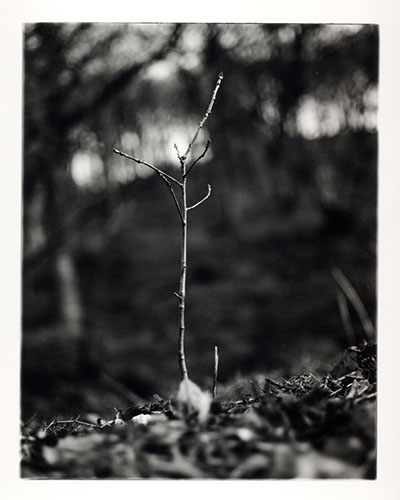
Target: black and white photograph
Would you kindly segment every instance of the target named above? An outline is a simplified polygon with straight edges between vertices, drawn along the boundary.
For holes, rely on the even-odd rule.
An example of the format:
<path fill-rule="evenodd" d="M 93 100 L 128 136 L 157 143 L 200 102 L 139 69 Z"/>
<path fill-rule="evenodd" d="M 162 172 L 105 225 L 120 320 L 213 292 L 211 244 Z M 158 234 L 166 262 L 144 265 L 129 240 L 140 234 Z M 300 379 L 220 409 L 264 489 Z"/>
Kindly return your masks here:
<path fill-rule="evenodd" d="M 21 478 L 63 479 L 376 479 L 377 313 L 377 124 L 379 69 L 379 26 L 370 24 L 144 23 L 26 23 L 23 27 L 23 207 L 21 394 Z"/>
<path fill-rule="evenodd" d="M 377 241 L 379 26 L 375 24 L 159 23 L 95 23 L 40 22 L 23 24 L 22 326 L 20 411 L 21 415 L 21 478 L 41 479 L 376 479 L 377 315 Z"/>

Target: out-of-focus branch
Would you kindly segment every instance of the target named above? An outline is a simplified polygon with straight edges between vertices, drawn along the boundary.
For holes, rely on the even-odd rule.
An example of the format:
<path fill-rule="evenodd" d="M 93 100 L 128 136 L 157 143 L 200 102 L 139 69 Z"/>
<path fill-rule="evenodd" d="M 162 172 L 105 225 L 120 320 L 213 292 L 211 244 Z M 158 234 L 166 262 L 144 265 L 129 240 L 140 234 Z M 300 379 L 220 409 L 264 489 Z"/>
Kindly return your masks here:
<path fill-rule="evenodd" d="M 75 63 L 69 66 L 75 72 L 74 75 L 75 79 L 72 80 L 69 86 L 72 87 L 73 84 L 78 82 L 81 76 L 82 70 L 84 68 L 95 59 L 102 56 L 109 46 L 115 41 L 119 39 L 120 35 L 119 31 L 114 31 L 107 36 L 95 43 L 91 49 L 87 53 L 83 54 L 81 58 Z"/>
<path fill-rule="evenodd" d="M 113 99 L 117 93 L 121 92 L 131 81 L 131 79 L 146 68 L 155 61 L 162 59 L 176 46 L 179 40 L 182 29 L 182 24 L 177 24 L 174 28 L 166 43 L 156 51 L 150 54 L 146 60 L 139 63 L 135 63 L 128 67 L 122 70 L 111 78 L 107 83 L 103 85 L 101 90 L 91 98 L 83 105 L 80 105 L 65 116 L 64 123 L 70 126 L 78 121 L 84 116 L 99 106 L 107 103 Z"/>
<path fill-rule="evenodd" d="M 78 36 L 79 36 L 86 31 L 87 31 L 91 28 L 92 24 L 93 23 L 78 23 L 74 28 L 69 34 L 65 41 L 66 46 L 68 47 L 73 43 L 75 43 L 77 35 Z"/>
<path fill-rule="evenodd" d="M 355 337 L 354 330 L 352 325 L 348 307 L 346 298 L 344 293 L 341 290 L 337 295 L 337 301 L 340 315 L 349 346 L 355 345 Z"/>

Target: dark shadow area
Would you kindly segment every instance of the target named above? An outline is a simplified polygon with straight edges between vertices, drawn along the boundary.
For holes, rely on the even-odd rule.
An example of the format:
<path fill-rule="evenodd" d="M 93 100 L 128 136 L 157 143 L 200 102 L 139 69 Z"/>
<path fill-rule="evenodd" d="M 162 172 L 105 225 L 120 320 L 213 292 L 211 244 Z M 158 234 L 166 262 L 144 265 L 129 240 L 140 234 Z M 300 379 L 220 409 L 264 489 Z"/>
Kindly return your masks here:
<path fill-rule="evenodd" d="M 167 398 L 180 383 L 177 356 L 178 318 L 176 292 L 179 286 L 180 223 L 168 190 L 158 177 L 146 168 L 112 153 L 114 146 L 174 174 L 179 165 L 173 143 L 185 149 L 206 109 L 218 73 L 222 70 L 225 76 L 214 108 L 193 155 L 200 154 L 208 137 L 212 142 L 208 155 L 191 173 L 190 198 L 193 203 L 204 196 L 209 182 L 213 193 L 204 205 L 190 213 L 189 237 L 186 353 L 190 377 L 205 388 L 212 386 L 214 346 L 219 348 L 221 385 L 239 375 L 248 376 L 257 373 L 320 372 L 347 347 L 369 339 L 355 309 L 347 297 L 348 319 L 344 321 L 342 291 L 331 271 L 339 267 L 356 291 L 374 325 L 376 312 L 377 142 L 378 28 L 371 25 L 230 25 L 40 24 L 24 26 L 24 137 L 22 417 L 59 415 L 67 417 L 87 411 L 108 412 L 157 393 Z"/>

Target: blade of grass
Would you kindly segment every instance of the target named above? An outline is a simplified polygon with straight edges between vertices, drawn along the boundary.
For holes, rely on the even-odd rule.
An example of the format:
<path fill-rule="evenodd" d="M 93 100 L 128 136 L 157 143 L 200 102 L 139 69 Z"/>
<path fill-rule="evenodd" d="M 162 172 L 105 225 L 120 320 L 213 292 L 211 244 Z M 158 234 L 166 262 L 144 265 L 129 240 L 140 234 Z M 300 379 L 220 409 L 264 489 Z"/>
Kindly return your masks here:
<path fill-rule="evenodd" d="M 350 316 L 347 302 L 345 294 L 341 290 L 337 295 L 337 301 L 340 315 L 347 340 L 348 346 L 352 346 L 356 344 L 355 332 L 354 331 Z"/>
<path fill-rule="evenodd" d="M 353 306 L 356 311 L 358 315 L 368 340 L 371 341 L 375 340 L 375 329 L 369 317 L 365 307 L 359 296 L 354 288 L 350 282 L 339 268 L 336 267 L 331 270 L 332 275 L 346 296 Z"/>

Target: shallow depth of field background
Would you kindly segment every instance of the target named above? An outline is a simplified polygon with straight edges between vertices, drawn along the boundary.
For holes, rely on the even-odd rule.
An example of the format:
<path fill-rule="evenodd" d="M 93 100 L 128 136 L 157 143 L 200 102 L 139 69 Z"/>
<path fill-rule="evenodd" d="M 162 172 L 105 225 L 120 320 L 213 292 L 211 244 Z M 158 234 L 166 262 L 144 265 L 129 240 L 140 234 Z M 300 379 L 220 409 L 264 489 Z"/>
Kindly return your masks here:
<path fill-rule="evenodd" d="M 213 141 L 207 157 L 193 169 L 189 179 L 190 205 L 204 197 L 209 182 L 214 191 L 205 204 L 189 213 L 189 239 L 186 352 L 190 377 L 205 388 L 212 385 L 214 346 L 219 346 L 221 385 L 239 376 L 250 378 L 256 373 L 322 371 L 347 345 L 364 340 L 364 330 L 350 305 L 354 337 L 345 334 L 337 303 L 339 288 L 330 271 L 338 266 L 357 290 L 374 324 L 376 311 L 376 259 L 378 31 L 376 26 L 302 25 L 38 24 L 25 26 L 23 272 L 22 415 L 71 416 L 88 410 L 111 414 L 113 406 L 128 406 L 125 389 L 148 399 L 156 392 L 165 397 L 176 389 L 180 378 L 177 357 L 177 300 L 173 293 L 179 286 L 180 221 L 166 185 L 151 171 L 112 153 L 113 146 L 174 174 L 179 167 L 174 142 L 184 151 L 206 109 L 219 72 L 225 76 L 212 113 L 193 153 L 200 154 L 208 137 Z"/>

